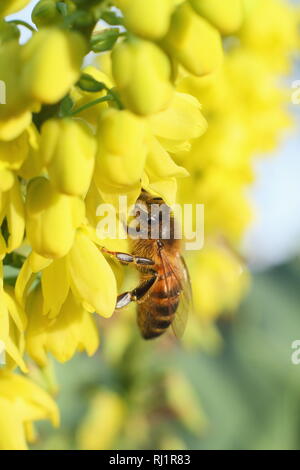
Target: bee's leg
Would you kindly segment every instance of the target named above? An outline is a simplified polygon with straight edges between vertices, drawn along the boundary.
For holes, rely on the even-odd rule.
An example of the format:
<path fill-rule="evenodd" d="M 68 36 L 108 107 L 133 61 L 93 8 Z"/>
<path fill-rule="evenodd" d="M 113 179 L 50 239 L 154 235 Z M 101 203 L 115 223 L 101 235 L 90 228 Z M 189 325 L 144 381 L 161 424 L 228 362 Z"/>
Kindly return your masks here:
<path fill-rule="evenodd" d="M 157 273 L 155 273 L 152 277 L 143 282 L 136 288 L 131 291 L 120 294 L 117 298 L 116 307 L 114 308 L 118 309 L 122 308 L 129 304 L 130 302 L 134 301 L 138 301 L 142 299 L 147 293 L 153 285 L 155 282 L 157 278 Z"/>
<path fill-rule="evenodd" d="M 103 252 L 115 257 L 117 259 L 122 263 L 124 264 L 128 264 L 132 263 L 138 265 L 150 266 L 155 264 L 156 263 L 152 260 L 148 258 L 141 257 L 132 255 L 127 253 L 110 251 L 103 247 L 101 248 L 102 252 Z"/>

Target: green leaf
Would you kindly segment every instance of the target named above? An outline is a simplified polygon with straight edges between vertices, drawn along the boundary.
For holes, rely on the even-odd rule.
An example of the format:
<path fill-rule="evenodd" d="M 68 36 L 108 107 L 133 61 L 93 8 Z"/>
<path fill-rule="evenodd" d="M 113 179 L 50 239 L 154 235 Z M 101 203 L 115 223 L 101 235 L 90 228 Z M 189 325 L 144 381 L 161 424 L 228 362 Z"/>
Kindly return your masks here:
<path fill-rule="evenodd" d="M 103 12 L 101 18 L 107 23 L 111 25 L 122 25 L 123 23 L 123 19 L 114 12 L 110 10 L 107 10 Z"/>
<path fill-rule="evenodd" d="M 63 16 L 67 16 L 68 12 L 68 5 L 66 3 L 62 2 L 57 2 L 56 4 L 56 8 L 59 13 Z"/>
<path fill-rule="evenodd" d="M 112 49 L 112 48 L 116 42 L 120 34 L 119 29 L 115 28 L 111 28 L 113 29 L 108 29 L 103 31 L 100 33 L 93 35 L 91 39 L 91 49 L 95 52 L 103 52 Z"/>
<path fill-rule="evenodd" d="M 103 90 L 106 89 L 106 85 L 104 83 L 100 82 L 99 82 L 90 75 L 83 73 L 77 83 L 77 86 L 81 88 L 83 91 L 92 92 L 98 92 Z"/>

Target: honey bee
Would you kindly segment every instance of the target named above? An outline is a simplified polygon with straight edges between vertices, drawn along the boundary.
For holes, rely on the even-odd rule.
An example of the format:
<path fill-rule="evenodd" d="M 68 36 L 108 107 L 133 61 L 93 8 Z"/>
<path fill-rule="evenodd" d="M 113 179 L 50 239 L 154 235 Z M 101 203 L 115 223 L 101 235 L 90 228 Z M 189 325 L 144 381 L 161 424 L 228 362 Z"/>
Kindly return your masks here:
<path fill-rule="evenodd" d="M 140 278 L 140 285 L 132 290 L 118 295 L 116 303 L 116 309 L 121 309 L 133 301 L 137 301 L 137 322 L 143 339 L 152 339 L 161 335 L 171 326 L 177 338 L 183 335 L 192 298 L 190 281 L 187 268 L 181 253 L 181 245 L 180 240 L 174 237 L 175 227 L 175 221 L 170 209 L 160 197 L 153 197 L 143 189 L 135 205 L 146 218 L 146 224 L 143 228 L 139 225 L 138 230 L 133 237 L 130 227 L 126 228 L 131 236 L 133 247 L 132 254 L 103 250 L 107 253 L 115 257 L 123 264 L 133 263 L 139 272 Z M 166 208 L 169 215 L 169 226 L 167 231 L 163 220 L 161 210 L 151 211 L 154 205 L 159 209 Z"/>

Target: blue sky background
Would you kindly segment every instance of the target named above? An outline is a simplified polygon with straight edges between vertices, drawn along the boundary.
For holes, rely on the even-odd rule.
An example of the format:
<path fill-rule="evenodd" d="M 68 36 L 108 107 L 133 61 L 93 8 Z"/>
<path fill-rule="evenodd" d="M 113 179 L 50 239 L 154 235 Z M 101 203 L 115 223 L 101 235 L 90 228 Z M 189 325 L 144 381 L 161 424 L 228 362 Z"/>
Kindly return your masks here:
<path fill-rule="evenodd" d="M 263 269 L 274 264 L 280 263 L 300 252 L 300 106 L 291 105 L 291 110 L 295 114 L 296 126 L 294 133 L 288 136 L 273 156 L 257 159 L 256 166 L 257 181 L 249 191 L 249 195 L 256 208 L 257 214 L 256 219 L 247 232 L 244 243 L 244 251 L 253 269 Z M 29 6 L 22 11 L 22 19 L 30 22 L 31 9 L 39 0 L 33 0 Z M 300 64 L 297 65 L 294 76 L 287 82 L 291 85 L 294 80 L 300 80 Z M 22 28 L 22 42 L 27 40 L 30 34 L 26 28 Z M 293 1 L 300 4 L 299 0 Z M 17 16 L 11 15 L 11 19 Z M 21 17 L 19 12 L 17 18 Z"/>

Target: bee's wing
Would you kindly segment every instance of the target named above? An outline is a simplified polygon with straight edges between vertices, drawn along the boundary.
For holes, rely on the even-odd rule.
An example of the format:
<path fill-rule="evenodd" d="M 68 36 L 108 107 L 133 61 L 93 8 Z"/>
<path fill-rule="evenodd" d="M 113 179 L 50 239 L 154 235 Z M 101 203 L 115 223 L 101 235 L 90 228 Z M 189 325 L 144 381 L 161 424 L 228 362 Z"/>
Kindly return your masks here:
<path fill-rule="evenodd" d="M 181 280 L 180 278 L 181 286 L 181 291 L 179 299 L 179 304 L 176 313 L 175 317 L 172 323 L 172 327 L 173 331 L 177 338 L 181 338 L 183 335 L 187 324 L 188 318 L 189 313 L 192 305 L 192 291 L 189 273 L 185 262 L 183 257 L 180 257 L 181 269 Z"/>
<path fill-rule="evenodd" d="M 187 267 L 183 257 L 180 257 L 180 269 L 181 275 L 179 279 L 179 277 L 172 267 L 162 250 L 161 255 L 161 259 L 163 267 L 165 274 L 168 271 L 172 271 L 178 282 L 180 286 L 181 290 L 179 298 L 179 304 L 176 313 L 175 317 L 172 323 L 172 327 L 173 331 L 177 338 L 181 338 L 182 337 L 186 327 L 189 312 L 191 308 L 192 300 L 192 292 L 190 279 Z M 165 288 L 168 295 L 170 291 L 169 286 L 168 277 L 165 275 Z"/>

